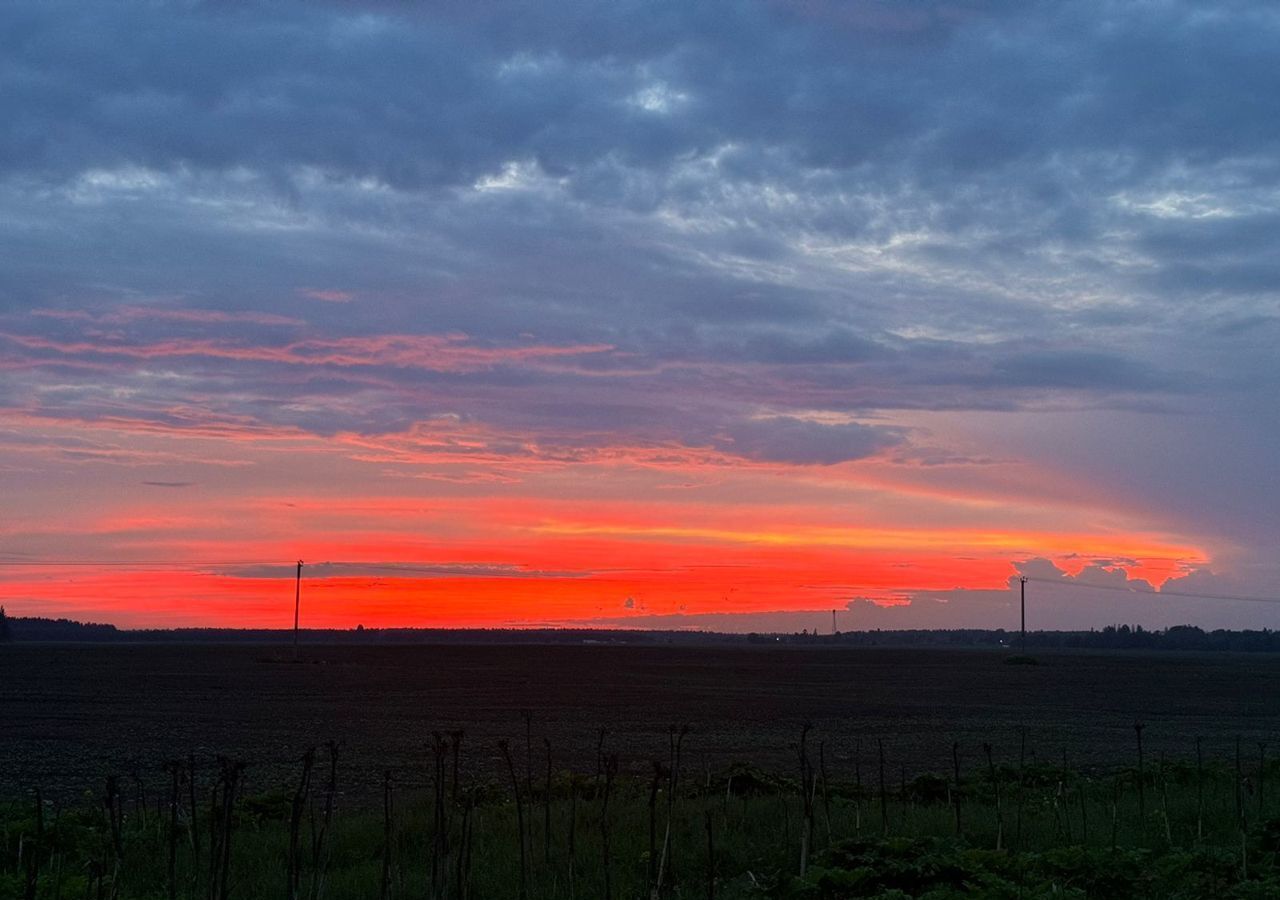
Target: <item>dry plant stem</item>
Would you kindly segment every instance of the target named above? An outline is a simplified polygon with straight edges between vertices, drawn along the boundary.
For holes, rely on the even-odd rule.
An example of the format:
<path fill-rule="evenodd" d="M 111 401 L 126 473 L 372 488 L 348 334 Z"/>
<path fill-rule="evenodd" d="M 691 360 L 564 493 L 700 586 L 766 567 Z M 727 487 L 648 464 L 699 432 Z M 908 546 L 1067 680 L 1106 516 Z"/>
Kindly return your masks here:
<path fill-rule="evenodd" d="M 196 766 L 194 754 L 188 754 L 188 797 L 190 816 L 188 823 L 189 838 L 195 863 L 198 863 L 201 849 L 200 832 L 198 827 L 197 780 Z M 193 865 L 193 873 L 198 870 L 198 866 Z"/>
<path fill-rule="evenodd" d="M 798 750 L 800 769 L 800 784 L 803 814 L 799 868 L 802 879 L 807 871 L 808 856 L 812 840 L 813 822 L 813 810 L 811 785 L 813 778 L 811 766 L 807 754 L 807 736 L 812 726 L 806 721 L 802 726 Z"/>
<path fill-rule="evenodd" d="M 889 831 L 889 819 L 887 805 L 887 790 L 885 778 L 885 759 L 883 739 L 877 739 L 878 749 L 879 789 L 880 800 L 882 833 L 887 835 Z"/>
<path fill-rule="evenodd" d="M 110 829 L 113 852 L 117 860 L 123 856 L 121 829 L 122 814 L 118 792 L 118 781 L 115 775 L 106 777 L 106 786 L 104 798 L 104 806 L 108 819 Z"/>
<path fill-rule="evenodd" d="M 1240 837 L 1242 878 L 1247 878 L 1248 867 L 1247 852 L 1247 820 L 1244 796 L 1243 773 L 1243 766 L 1241 752 L 1241 738 L 1237 734 L 1236 741 L 1235 765 L 1236 771 L 1236 794 L 1238 825 Z"/>
<path fill-rule="evenodd" d="M 170 775 L 169 824 L 167 838 L 168 849 L 166 870 L 167 894 L 169 900 L 176 900 L 177 892 L 176 872 L 177 864 L 178 818 L 181 766 L 177 761 L 171 761 L 165 765 Z"/>
<path fill-rule="evenodd" d="M 222 843 L 223 851 L 223 861 L 221 873 L 220 900 L 226 900 L 230 895 L 229 884 L 232 850 L 232 833 L 234 825 L 234 815 L 236 798 L 240 779 L 244 769 L 244 764 L 236 761 L 232 766 L 224 796 L 226 801 L 224 834 Z"/>
<path fill-rule="evenodd" d="M 389 900 L 391 895 L 393 863 L 392 858 L 394 844 L 393 823 L 393 797 L 392 774 L 390 770 L 385 770 L 383 782 L 383 842 L 382 855 L 383 861 L 381 879 L 380 896 L 381 900 Z"/>
<path fill-rule="evenodd" d="M 220 806 L 218 810 L 219 821 L 216 860 L 217 858 L 217 877 L 212 879 L 209 886 L 211 900 L 226 900 L 229 896 L 229 884 L 235 800 L 240 776 L 244 767 L 243 763 L 230 761 L 219 757 L 220 780 L 222 785 Z"/>
<path fill-rule="evenodd" d="M 318 900 L 323 893 L 328 860 L 327 843 L 335 806 L 337 789 L 337 771 L 339 751 L 338 744 L 332 740 L 326 743 L 329 759 L 329 773 L 325 788 L 323 813 L 318 830 L 313 828 L 311 889 L 310 894 L 311 900 Z"/>
<path fill-rule="evenodd" d="M 997 830 L 996 839 L 996 850 L 1002 849 L 1003 843 L 1003 816 L 999 778 L 994 764 L 992 746 L 988 743 L 983 743 L 983 750 L 987 760 L 989 777 L 993 788 L 995 802 Z"/>
<path fill-rule="evenodd" d="M 714 900 L 715 896 L 715 848 L 712 815 L 710 810 L 705 810 L 705 828 L 707 839 L 708 860 L 707 865 L 707 894 L 708 900 Z"/>
<path fill-rule="evenodd" d="M 952 746 L 953 778 L 952 798 L 954 807 L 955 827 L 956 836 L 962 835 L 961 804 L 960 786 L 961 776 L 959 750 L 959 745 L 956 741 Z"/>
<path fill-rule="evenodd" d="M 827 834 L 827 844 L 830 845 L 832 838 L 832 832 L 828 786 L 827 769 L 825 759 L 825 742 L 821 741 L 819 745 L 819 766 L 821 781 L 821 786 L 825 825 Z"/>
<path fill-rule="evenodd" d="M 612 754 L 605 760 L 604 785 L 601 816 L 602 857 L 604 873 L 604 900 L 612 900 L 611 849 L 610 839 L 611 833 L 609 814 L 609 805 L 612 789 L 613 781 L 618 769 L 618 758 L 616 754 Z"/>
<path fill-rule="evenodd" d="M 1167 781 L 1165 775 L 1165 757 L 1162 751 L 1159 760 L 1158 776 L 1161 795 L 1161 811 L 1167 846 L 1172 847 L 1173 843 L 1172 831 L 1168 808 L 1169 806 L 1168 800 Z"/>
<path fill-rule="evenodd" d="M 39 869 L 41 864 L 41 855 L 45 840 L 44 802 L 41 789 L 37 787 L 34 792 L 36 828 L 36 847 L 32 856 L 36 877 L 33 881 L 33 887 L 37 886 Z"/>
<path fill-rule="evenodd" d="M 292 799 L 289 827 L 289 841 L 287 855 L 287 889 L 285 897 L 289 900 L 297 900 L 301 881 L 300 833 L 303 813 L 306 807 L 309 791 L 315 752 L 313 748 L 307 750 L 302 759 L 302 773 Z"/>
<path fill-rule="evenodd" d="M 520 847 L 520 884 L 519 897 L 523 900 L 527 900 L 528 894 L 528 865 L 524 838 L 525 832 L 523 802 L 520 795 L 520 785 L 511 756 L 509 741 L 501 740 L 498 745 L 508 769 L 511 781 L 517 809 L 517 837 Z"/>
<path fill-rule="evenodd" d="M 1140 823 L 1144 831 L 1146 826 L 1145 791 L 1145 777 L 1142 733 L 1145 726 L 1140 722 L 1135 722 L 1134 727 L 1137 745 L 1137 759 L 1138 763 L 1137 774 L 1137 785 Z"/>
<path fill-rule="evenodd" d="M 530 807 L 530 815 L 526 825 L 527 831 L 524 837 L 526 841 L 529 854 L 533 853 L 534 844 L 533 837 L 533 796 L 532 734 L 531 729 L 532 714 L 530 710 L 526 709 L 522 711 L 525 727 L 526 761 L 525 772 L 525 797 Z"/>
<path fill-rule="evenodd" d="M 1059 800 L 1062 811 L 1065 833 L 1068 843 L 1073 842 L 1070 811 L 1070 771 L 1068 767 L 1068 754 L 1065 745 L 1062 749 L 1062 766 L 1059 784 Z"/>
<path fill-rule="evenodd" d="M 39 876 L 41 861 L 41 849 L 44 843 L 44 832 L 43 801 L 40 789 L 35 788 L 34 807 L 36 826 L 33 846 L 30 852 L 25 855 L 24 900 L 35 900 L 39 887 Z M 24 846 L 21 836 L 19 842 L 18 862 L 20 867 L 24 860 Z"/>
<path fill-rule="evenodd" d="M 661 764 L 658 760 L 652 760 L 652 766 L 653 770 L 648 801 L 648 834 L 649 842 L 648 865 L 648 886 L 651 896 L 657 894 L 657 866 L 658 862 L 656 840 L 656 802 L 663 770 Z"/>
<path fill-rule="evenodd" d="M 571 774 L 569 783 L 570 797 L 570 807 L 567 846 L 567 880 L 571 900 L 576 897 L 576 886 L 575 882 L 576 872 L 576 836 L 577 814 L 577 783 Z"/>
<path fill-rule="evenodd" d="M 135 810 L 140 814 L 140 821 L 144 829 L 147 827 L 147 806 L 145 790 L 143 783 L 136 769 L 131 772 L 131 778 L 134 784 L 135 792 Z"/>
<path fill-rule="evenodd" d="M 1204 831 L 1204 795 L 1202 737 L 1197 736 L 1195 740 L 1196 752 L 1196 781 L 1197 805 L 1196 838 L 1198 842 L 1202 840 Z"/>
<path fill-rule="evenodd" d="M 543 739 L 546 756 L 546 776 L 544 798 L 544 864 L 549 866 L 551 862 L 551 832 L 552 775 L 553 771 L 551 743 L 547 737 Z"/>
<path fill-rule="evenodd" d="M 1079 799 L 1081 811 L 1081 841 L 1082 845 L 1088 846 L 1088 825 L 1086 784 L 1082 782 L 1079 788 Z"/>
<path fill-rule="evenodd" d="M 791 837 L 789 805 L 784 794 L 780 791 L 776 796 L 783 824 L 783 842 L 784 846 L 789 846 Z"/>
<path fill-rule="evenodd" d="M 63 853 L 55 853 L 53 863 L 54 873 L 53 900 L 62 900 L 62 869 Z M 59 837 L 60 807 L 55 805 L 55 811 L 52 829 L 54 845 L 59 845 Z"/>
<path fill-rule="evenodd" d="M 463 729 L 455 729 L 448 733 L 452 758 L 452 776 L 448 809 L 448 818 L 447 834 L 453 834 L 453 820 L 459 805 L 460 784 L 459 780 L 460 750 L 465 734 Z M 467 843 L 471 839 L 467 830 L 471 827 L 469 814 L 471 802 L 469 798 L 467 808 L 464 812 L 464 821 L 462 825 L 461 845 L 452 851 L 456 854 L 459 871 L 456 892 L 458 897 L 464 896 L 465 886 L 461 879 L 465 876 L 469 879 L 469 857 L 470 849 Z M 467 862 L 463 865 L 463 855 L 467 855 Z"/>
<path fill-rule="evenodd" d="M 436 897 L 444 897 L 448 875 L 449 831 L 451 814 L 446 808 L 446 776 L 449 753 L 449 742 L 443 734 L 436 731 L 433 736 L 434 777 L 433 834 L 431 874 L 432 894 Z"/>
<path fill-rule="evenodd" d="M 671 839 L 672 827 L 679 787 L 681 757 L 683 741 L 689 730 L 689 725 L 684 725 L 678 731 L 674 723 L 669 730 L 669 750 L 671 762 L 667 810 L 667 817 L 655 891 L 660 893 L 665 882 L 668 871 L 674 868 L 674 855 Z M 616 754 L 614 758 L 616 764 Z"/>
<path fill-rule="evenodd" d="M 461 827 L 460 845 L 456 854 L 456 896 L 461 900 L 469 896 L 470 890 L 470 869 L 472 838 L 473 804 L 469 798 L 463 810 L 463 816 Z"/>
<path fill-rule="evenodd" d="M 1020 726 L 1019 780 L 1018 785 L 1018 797 L 1016 809 L 1016 818 L 1014 848 L 1015 852 L 1020 852 L 1022 848 L 1022 828 L 1025 785 L 1026 737 L 1026 731 L 1025 726 Z"/>
<path fill-rule="evenodd" d="M 603 775 L 604 755 L 604 747 L 607 731 L 605 728 L 601 727 L 598 733 L 598 737 L 596 749 L 596 778 L 599 779 Z"/>
<path fill-rule="evenodd" d="M 221 783 L 220 779 L 215 779 L 210 790 L 210 806 L 208 819 L 209 827 L 209 884 L 211 887 L 216 881 L 218 864 L 220 857 L 219 840 L 219 802 Z M 210 891 L 212 895 L 212 886 Z"/>
<path fill-rule="evenodd" d="M 1263 818 L 1265 806 L 1266 764 L 1266 758 L 1265 756 L 1267 744 L 1264 742 L 1258 742 L 1259 760 L 1258 793 L 1258 814 L 1259 822 Z"/>
<path fill-rule="evenodd" d="M 670 843 L 671 826 L 673 814 L 673 807 L 676 789 L 676 756 L 675 741 L 676 727 L 673 723 L 669 730 L 669 758 L 668 779 L 667 816 L 661 854 L 658 866 L 656 878 L 651 889 L 651 896 L 655 898 L 660 895 L 666 872 L 666 866 Z"/>
<path fill-rule="evenodd" d="M 1121 793 L 1121 785 L 1119 777 L 1114 780 L 1113 789 L 1112 816 L 1111 844 L 1111 849 L 1114 854 L 1117 847 L 1118 833 L 1119 806 Z"/>
<path fill-rule="evenodd" d="M 1246 826 L 1245 805 L 1243 791 L 1243 776 L 1241 750 L 1241 739 L 1237 735 L 1235 747 L 1235 793 L 1237 822 L 1238 828 L 1243 834 Z"/>
<path fill-rule="evenodd" d="M 1058 784 L 1058 789 L 1055 799 L 1055 821 L 1061 815 L 1062 832 L 1068 844 L 1073 842 L 1072 834 L 1068 786 L 1069 780 L 1069 771 L 1067 761 L 1067 751 L 1065 746 L 1062 750 L 1062 767 Z"/>
<path fill-rule="evenodd" d="M 459 728 L 448 732 L 450 747 L 450 752 L 452 756 L 452 778 L 450 788 L 450 797 L 448 807 L 448 828 L 452 832 L 453 817 L 458 807 L 460 751 L 465 732 Z"/>
<path fill-rule="evenodd" d="M 860 835 L 862 827 L 863 792 L 861 768 L 861 738 L 856 738 L 855 745 L 854 763 L 855 767 L 855 833 Z"/>

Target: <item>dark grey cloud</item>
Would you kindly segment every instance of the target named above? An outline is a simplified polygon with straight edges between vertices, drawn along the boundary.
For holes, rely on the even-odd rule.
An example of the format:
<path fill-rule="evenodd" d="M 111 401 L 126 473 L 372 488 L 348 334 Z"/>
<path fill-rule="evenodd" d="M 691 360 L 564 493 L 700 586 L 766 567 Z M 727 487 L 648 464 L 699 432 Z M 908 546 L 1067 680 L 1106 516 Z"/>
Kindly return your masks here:
<path fill-rule="evenodd" d="M 858 363 L 886 355 L 886 348 L 881 344 L 840 328 L 833 328 L 816 337 L 808 335 L 797 336 L 781 331 L 764 332 L 746 336 L 740 348 L 742 358 L 754 362 L 785 364 L 792 363 L 799 364 Z"/>
<path fill-rule="evenodd" d="M 509 578 L 513 579 L 570 578 L 590 577 L 594 574 L 591 570 L 550 571 L 503 563 L 459 563 L 449 562 L 414 564 L 370 561 L 359 562 L 325 561 L 303 564 L 304 575 L 311 579 L 368 577 L 421 579 L 426 578 Z M 294 566 L 245 565 L 218 568 L 218 573 L 238 578 L 296 578 L 297 571 Z"/>
<path fill-rule="evenodd" d="M 10 86 L 0 157 L 12 170 L 64 176 L 95 166 L 274 168 L 282 175 L 308 165 L 342 177 L 374 177 L 399 188 L 465 183 L 512 160 L 531 159 L 554 178 L 581 172 L 598 182 L 603 166 L 650 173 L 730 145 L 747 157 L 763 146 L 782 152 L 779 163 L 803 169 L 847 168 L 905 160 L 930 182 L 1075 152 L 1118 154 L 1121 172 L 1183 160 L 1200 165 L 1238 156 L 1242 138 L 1254 150 L 1274 146 L 1280 132 L 1273 114 L 1280 83 L 1269 53 L 1278 26 L 1273 13 L 1245 7 L 1201 17 L 1195 4 L 1171 3 L 1140 9 L 1116 3 L 973 5 L 966 16 L 912 20 L 915 11 L 895 3 L 884 14 L 902 27 L 830 30 L 827 18 L 760 3 L 697 9 L 684 4 L 576 6 L 459 16 L 445 4 L 424 4 L 415 11 L 316 4 L 18 4 L 7 6 L 4 34 Z"/>
<path fill-rule="evenodd" d="M 1177 385 L 1172 378 L 1152 370 L 1151 366 L 1114 352 L 1049 348 L 1037 351 L 1013 353 L 994 362 L 992 379 L 1009 387 L 1078 389 L 1083 390 L 1135 390 L 1139 391 L 1176 389 Z"/>
<path fill-rule="evenodd" d="M 765 462 L 783 462 L 804 465 L 828 465 L 864 458 L 893 446 L 902 440 L 902 434 L 895 429 L 858 423 L 829 424 L 784 416 L 754 419 L 735 423 L 728 428 L 723 445 L 726 450 L 747 459 Z"/>

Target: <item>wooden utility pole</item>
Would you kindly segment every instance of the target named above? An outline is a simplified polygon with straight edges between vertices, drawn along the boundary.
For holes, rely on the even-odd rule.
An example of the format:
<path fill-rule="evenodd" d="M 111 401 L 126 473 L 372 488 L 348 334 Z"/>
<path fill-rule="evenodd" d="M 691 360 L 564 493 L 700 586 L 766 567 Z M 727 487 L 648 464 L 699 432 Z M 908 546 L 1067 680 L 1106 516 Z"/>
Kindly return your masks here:
<path fill-rule="evenodd" d="M 298 560 L 296 564 L 295 597 L 295 610 L 293 644 L 293 653 L 294 661 L 297 662 L 299 658 L 299 624 L 300 602 L 300 589 L 302 569 L 304 564 L 302 560 Z"/>
<path fill-rule="evenodd" d="M 1028 580 L 1026 576 L 1020 576 L 1020 597 L 1021 619 L 1021 652 L 1025 653 L 1026 631 L 1025 606 L 1025 587 Z"/>
<path fill-rule="evenodd" d="M 838 635 L 839 633 L 837 625 L 837 612 L 834 608 L 832 611 L 832 631 L 833 635 Z"/>

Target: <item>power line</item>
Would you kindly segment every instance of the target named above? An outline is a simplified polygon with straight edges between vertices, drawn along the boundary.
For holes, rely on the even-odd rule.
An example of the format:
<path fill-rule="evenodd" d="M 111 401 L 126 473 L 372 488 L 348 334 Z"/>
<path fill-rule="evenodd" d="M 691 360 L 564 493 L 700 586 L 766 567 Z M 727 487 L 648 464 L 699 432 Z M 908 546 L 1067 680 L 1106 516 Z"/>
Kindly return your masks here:
<path fill-rule="evenodd" d="M 23 567 L 101 567 L 174 568 L 196 569 L 220 567 L 241 567 L 275 565 L 289 566 L 276 560 L 238 561 L 229 562 L 209 561 L 181 561 L 167 560 L 163 561 L 79 560 L 70 561 L 64 560 L 38 560 L 0 559 L 0 566 Z"/>
<path fill-rule="evenodd" d="M 433 564 L 427 563 L 408 563 L 404 564 L 384 563 L 337 562 L 314 563 L 312 568 L 341 568 L 374 571 L 401 572 L 427 574 L 440 574 L 444 572 L 452 574 L 465 574 L 468 568 L 488 574 L 494 570 L 497 564 L 468 564 L 446 563 Z M 512 568 L 512 572 L 518 571 Z"/>
<path fill-rule="evenodd" d="M 272 560 L 239 560 L 227 561 L 191 560 L 65 560 L 0 558 L 0 567 L 24 568 L 33 567 L 76 568 L 175 569 L 197 572 L 205 570 L 262 567 L 278 568 L 284 573 L 293 574 L 295 564 Z M 1100 590 L 1156 597 L 1178 597 L 1192 599 L 1279 604 L 1280 597 L 1216 594 L 1166 589 L 1146 591 L 1125 586 L 1027 576 L 1018 576 L 1025 581 L 1063 587 L 1092 590 Z M 484 571 L 491 570 L 493 565 L 477 564 L 473 567 L 463 564 L 408 562 L 404 563 L 329 561 L 310 565 L 314 570 L 351 569 L 419 574 L 464 574 L 468 568 Z M 894 588 L 899 593 L 925 592 L 925 588 Z M 978 588 L 960 588 L 960 590 L 982 590 Z"/>
<path fill-rule="evenodd" d="M 1171 596 L 1196 599 L 1266 603 L 1280 603 L 1280 598 L 1236 595 L 1220 595 L 1172 590 L 1155 590 L 1145 591 L 1123 586 L 1074 581 L 1067 581 L 1027 576 L 1024 580 L 1038 583 L 1065 587 L 1118 592 L 1154 597 L 1164 597 Z"/>
<path fill-rule="evenodd" d="M 231 561 L 186 561 L 168 560 L 164 561 L 78 560 L 32 560 L 0 559 L 0 565 L 15 568 L 39 567 L 50 568 L 63 568 L 67 567 L 90 568 L 106 567 L 130 569 L 162 568 L 191 570 L 253 568 L 258 567 L 279 568 L 284 573 L 292 573 L 295 564 L 273 560 Z M 328 561 L 310 564 L 311 568 L 323 570 L 342 569 L 429 574 L 453 573 L 464 574 L 470 569 L 487 573 L 496 571 L 500 564 L 416 563 L 393 563 Z M 631 571 L 627 570 L 592 570 L 597 571 Z"/>

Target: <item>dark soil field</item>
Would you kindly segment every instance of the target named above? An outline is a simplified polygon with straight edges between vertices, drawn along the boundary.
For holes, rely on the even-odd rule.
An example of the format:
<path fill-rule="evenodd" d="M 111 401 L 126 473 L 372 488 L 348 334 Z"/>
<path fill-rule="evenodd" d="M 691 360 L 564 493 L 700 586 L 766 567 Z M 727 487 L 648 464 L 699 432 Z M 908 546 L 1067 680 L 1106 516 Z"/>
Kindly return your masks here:
<path fill-rule="evenodd" d="M 49 795 L 96 790 L 108 772 L 156 781 L 165 760 L 193 755 L 206 766 L 217 753 L 247 761 L 250 788 L 274 789 L 291 782 L 305 748 L 339 740 L 345 793 L 369 795 L 387 767 L 407 778 L 428 768 L 430 732 L 465 728 L 464 754 L 471 772 L 499 774 L 498 738 L 508 737 L 524 756 L 524 710 L 530 711 L 536 767 L 543 766 L 542 738 L 550 739 L 557 766 L 593 771 L 600 728 L 625 769 L 644 772 L 654 756 L 666 758 L 669 726 L 689 724 L 684 757 L 695 771 L 743 760 L 786 772 L 795 765 L 793 745 L 804 720 L 814 723 L 811 747 L 822 740 L 832 777 L 850 777 L 857 756 L 868 774 L 881 738 L 893 773 L 950 769 L 952 741 L 959 742 L 966 765 L 979 766 L 983 741 L 993 744 L 997 758 L 1016 759 L 1024 727 L 1028 756 L 1060 763 L 1064 749 L 1074 767 L 1127 765 L 1134 757 L 1134 722 L 1141 720 L 1147 758 L 1193 756 L 1196 736 L 1203 737 L 1206 757 L 1232 756 L 1239 736 L 1252 760 L 1262 740 L 1280 752 L 1280 658 L 1264 655 L 1042 654 L 1037 666 L 1007 665 L 999 652 L 803 647 L 487 646 L 307 647 L 301 664 L 290 664 L 288 648 L 223 645 L 12 645 L 0 649 L 0 796 L 15 796 L 39 786 Z"/>

